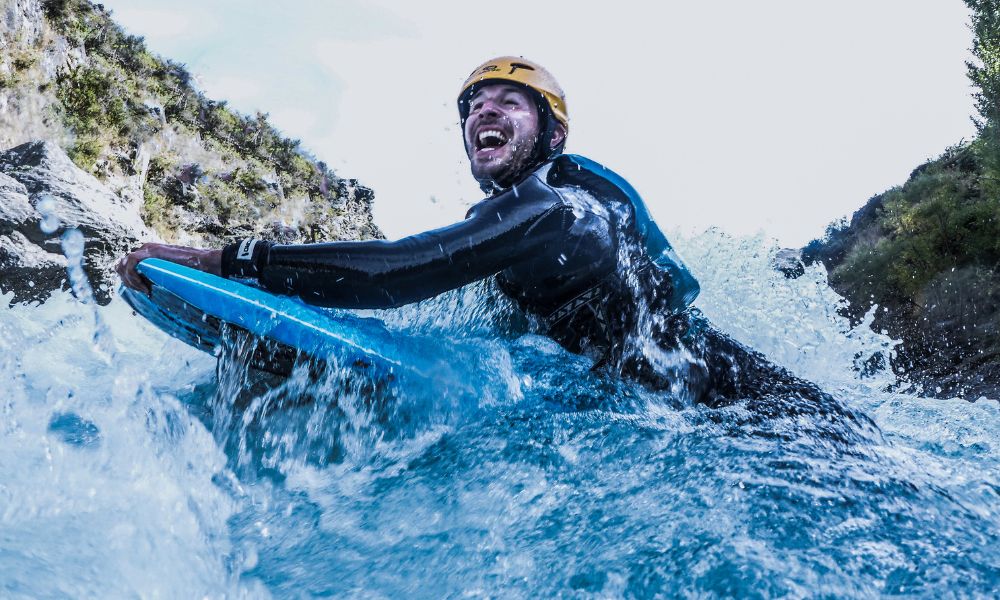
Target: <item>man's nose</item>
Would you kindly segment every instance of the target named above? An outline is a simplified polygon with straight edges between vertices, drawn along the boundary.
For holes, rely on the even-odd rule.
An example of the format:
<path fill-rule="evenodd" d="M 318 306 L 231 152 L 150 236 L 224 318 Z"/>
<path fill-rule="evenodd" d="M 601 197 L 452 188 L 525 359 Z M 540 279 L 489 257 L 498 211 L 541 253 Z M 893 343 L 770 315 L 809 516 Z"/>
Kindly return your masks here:
<path fill-rule="evenodd" d="M 499 106 L 499 104 L 491 100 L 485 100 L 479 112 L 481 116 L 499 116 L 501 113 Z"/>

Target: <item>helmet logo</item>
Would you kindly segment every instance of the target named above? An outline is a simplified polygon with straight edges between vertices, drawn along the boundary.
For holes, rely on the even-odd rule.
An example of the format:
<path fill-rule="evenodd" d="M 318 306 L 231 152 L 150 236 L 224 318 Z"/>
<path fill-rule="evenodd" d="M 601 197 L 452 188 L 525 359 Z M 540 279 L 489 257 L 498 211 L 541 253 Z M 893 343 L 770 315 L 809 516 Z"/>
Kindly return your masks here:
<path fill-rule="evenodd" d="M 496 72 L 500 71 L 500 67 L 496 65 L 486 65 L 474 71 L 473 71 L 472 75 L 479 74 L 485 74 L 491 72 Z"/>
<path fill-rule="evenodd" d="M 487 64 L 472 73 L 481 75 L 493 72 L 497 72 L 501 71 L 500 65 L 491 64 Z M 519 69 L 529 70 L 533 71 L 536 70 L 533 66 L 523 63 L 515 62 L 510 64 L 510 70 L 507 75 L 512 75 Z"/>

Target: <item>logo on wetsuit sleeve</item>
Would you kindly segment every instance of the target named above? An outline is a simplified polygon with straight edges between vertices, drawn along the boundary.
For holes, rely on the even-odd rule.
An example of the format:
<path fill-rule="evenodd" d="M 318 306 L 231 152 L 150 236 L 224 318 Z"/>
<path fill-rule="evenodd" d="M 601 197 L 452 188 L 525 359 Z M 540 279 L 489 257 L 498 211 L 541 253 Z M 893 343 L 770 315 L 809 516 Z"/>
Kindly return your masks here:
<path fill-rule="evenodd" d="M 256 239 L 248 239 L 243 240 L 239 246 L 236 258 L 238 260 L 251 260 L 253 249 L 260 240 Z"/>

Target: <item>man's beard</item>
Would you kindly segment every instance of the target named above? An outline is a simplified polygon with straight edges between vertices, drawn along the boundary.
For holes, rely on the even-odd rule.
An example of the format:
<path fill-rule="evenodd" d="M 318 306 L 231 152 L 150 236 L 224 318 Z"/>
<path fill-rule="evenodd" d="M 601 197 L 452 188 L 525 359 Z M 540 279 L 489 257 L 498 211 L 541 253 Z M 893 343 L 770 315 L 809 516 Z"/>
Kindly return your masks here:
<path fill-rule="evenodd" d="M 473 168 L 473 175 L 484 189 L 489 188 L 498 188 L 505 189 L 510 187 L 524 177 L 535 165 L 536 148 L 540 137 L 534 136 L 527 151 L 523 151 L 519 148 L 513 151 L 511 158 L 498 169 L 489 173 L 477 173 Z"/>

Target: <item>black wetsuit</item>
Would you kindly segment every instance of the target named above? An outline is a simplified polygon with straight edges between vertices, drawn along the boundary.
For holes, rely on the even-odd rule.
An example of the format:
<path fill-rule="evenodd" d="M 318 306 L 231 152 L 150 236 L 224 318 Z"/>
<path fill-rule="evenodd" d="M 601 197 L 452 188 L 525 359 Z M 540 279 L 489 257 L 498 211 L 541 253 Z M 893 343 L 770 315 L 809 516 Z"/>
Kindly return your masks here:
<path fill-rule="evenodd" d="M 394 241 L 341 242 L 301 245 L 275 245 L 251 239 L 224 248 L 223 276 L 255 280 L 272 292 L 299 296 L 306 302 L 324 306 L 348 308 L 387 308 L 415 302 L 493 275 L 501 290 L 546 325 L 549 335 L 568 350 L 593 357 L 596 366 L 713 406 L 736 399 L 781 395 L 828 400 L 815 386 L 799 379 L 711 327 L 698 311 L 688 308 L 699 287 L 651 219 L 639 196 L 623 179 L 598 164 L 579 156 L 561 155 L 539 166 L 511 188 L 494 194 L 473 207 L 461 223 Z"/>

